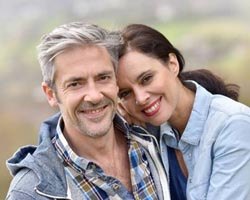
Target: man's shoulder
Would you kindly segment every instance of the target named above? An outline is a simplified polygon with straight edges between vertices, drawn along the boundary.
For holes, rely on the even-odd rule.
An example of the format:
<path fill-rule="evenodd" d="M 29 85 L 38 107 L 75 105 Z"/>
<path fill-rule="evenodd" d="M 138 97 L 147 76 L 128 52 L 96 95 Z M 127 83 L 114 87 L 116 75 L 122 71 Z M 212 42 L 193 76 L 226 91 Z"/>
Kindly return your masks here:
<path fill-rule="evenodd" d="M 24 200 L 35 199 L 40 199 L 35 191 L 35 186 L 38 184 L 39 180 L 34 171 L 27 168 L 23 168 L 15 175 L 11 182 L 8 193 L 6 199 L 9 200 L 20 199 L 18 200 L 26 199 Z"/>

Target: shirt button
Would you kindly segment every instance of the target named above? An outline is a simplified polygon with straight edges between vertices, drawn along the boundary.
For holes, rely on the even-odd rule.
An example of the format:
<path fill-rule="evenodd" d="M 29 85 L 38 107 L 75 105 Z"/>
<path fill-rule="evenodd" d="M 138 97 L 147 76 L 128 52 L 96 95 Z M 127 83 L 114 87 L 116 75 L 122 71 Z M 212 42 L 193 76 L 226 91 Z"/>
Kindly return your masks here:
<path fill-rule="evenodd" d="M 116 183 L 112 185 L 112 187 L 114 190 L 118 190 L 120 188 L 119 184 L 116 184 Z"/>

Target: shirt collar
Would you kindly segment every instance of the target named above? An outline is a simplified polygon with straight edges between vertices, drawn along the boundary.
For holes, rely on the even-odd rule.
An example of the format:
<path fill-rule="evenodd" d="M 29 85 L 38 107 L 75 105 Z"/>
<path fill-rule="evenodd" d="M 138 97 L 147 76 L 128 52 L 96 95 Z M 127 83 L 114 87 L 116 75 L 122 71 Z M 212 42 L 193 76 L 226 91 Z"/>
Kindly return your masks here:
<path fill-rule="evenodd" d="M 59 118 L 56 130 L 57 130 L 57 133 L 54 139 L 55 139 L 55 142 L 54 142 L 57 152 L 58 153 L 60 158 L 61 158 L 70 165 L 73 165 L 74 167 L 77 171 L 81 171 L 81 169 L 86 170 L 88 166 L 91 162 L 87 159 L 79 156 L 73 151 L 63 134 L 64 123 L 61 115 L 60 118 Z"/>
<path fill-rule="evenodd" d="M 60 158 L 67 163 L 72 166 L 78 171 L 85 170 L 87 170 L 88 166 L 93 163 L 91 161 L 85 158 L 79 156 L 72 150 L 63 134 L 63 130 L 64 124 L 62 116 L 60 116 L 60 117 L 57 124 L 56 131 L 57 132 L 53 142 L 56 148 L 56 150 Z M 114 123 L 115 128 L 119 129 L 122 133 L 124 133 L 126 138 L 129 139 L 131 138 L 129 130 L 129 124 L 120 115 L 116 114 L 113 121 Z"/>
<path fill-rule="evenodd" d="M 193 83 L 196 89 L 195 97 L 193 107 L 188 122 L 184 131 L 181 138 L 181 141 L 188 143 L 192 145 L 196 145 L 199 143 L 207 117 L 209 110 L 209 106 L 211 102 L 212 98 L 212 94 L 210 93 L 204 88 L 194 81 L 189 82 Z M 165 123 L 161 125 L 161 138 L 166 134 L 170 140 L 166 140 L 167 144 L 169 144 L 169 146 L 176 147 L 178 142 L 176 140 L 175 135 L 173 130 L 169 125 L 168 123 Z"/>
<path fill-rule="evenodd" d="M 130 162 L 130 168 L 131 174 L 136 174 L 136 176 L 131 177 L 132 185 L 134 189 L 133 193 L 136 196 L 146 194 L 153 199 L 157 198 L 155 185 L 150 173 L 145 173 L 148 169 L 149 164 L 147 159 L 145 159 L 145 154 L 144 150 L 139 143 L 134 140 L 130 140 L 130 131 L 131 129 L 128 123 L 119 115 L 115 115 L 113 122 L 115 127 L 120 130 L 128 139 L 128 143 L 129 147 L 128 151 Z M 93 170 L 88 170 L 87 168 L 90 161 L 87 160 L 78 156 L 73 152 L 65 138 L 62 131 L 63 129 L 63 121 L 62 117 L 58 120 L 57 129 L 57 133 L 54 139 L 54 144 L 58 152 L 64 152 L 60 156 L 63 160 L 64 163 L 68 163 L 67 168 L 75 181 L 79 187 L 84 187 L 87 180 L 88 178 L 92 183 L 90 188 L 85 187 L 83 192 L 90 194 L 92 193 L 99 194 L 99 192 L 96 188 L 103 188 L 107 187 L 102 183 L 104 182 L 97 177 L 96 178 L 96 174 L 93 174 Z M 81 169 L 83 169 L 87 178 L 87 179 L 83 179 L 82 176 L 78 176 L 79 172 L 81 173 Z M 76 168 L 75 163 L 80 167 L 80 171 L 76 172 Z M 68 153 L 68 157 L 64 156 Z M 109 191 L 107 188 L 105 192 Z M 108 195 L 112 195 L 109 192 Z"/>
<path fill-rule="evenodd" d="M 131 135 L 129 134 L 131 134 L 130 129 L 131 129 L 129 124 L 128 123 L 121 115 L 117 114 L 116 114 L 113 121 L 114 123 L 114 127 L 118 129 L 123 133 L 124 133 L 126 138 L 129 139 L 131 139 Z"/>

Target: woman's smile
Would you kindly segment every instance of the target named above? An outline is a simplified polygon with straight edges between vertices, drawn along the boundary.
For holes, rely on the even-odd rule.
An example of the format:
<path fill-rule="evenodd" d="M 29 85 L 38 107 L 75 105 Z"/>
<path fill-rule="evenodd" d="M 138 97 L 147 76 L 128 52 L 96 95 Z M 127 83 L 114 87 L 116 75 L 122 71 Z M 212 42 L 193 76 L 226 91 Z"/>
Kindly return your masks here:
<path fill-rule="evenodd" d="M 150 117 L 155 115 L 160 109 L 161 97 L 160 98 L 153 102 L 148 106 L 141 111 L 147 116 Z"/>

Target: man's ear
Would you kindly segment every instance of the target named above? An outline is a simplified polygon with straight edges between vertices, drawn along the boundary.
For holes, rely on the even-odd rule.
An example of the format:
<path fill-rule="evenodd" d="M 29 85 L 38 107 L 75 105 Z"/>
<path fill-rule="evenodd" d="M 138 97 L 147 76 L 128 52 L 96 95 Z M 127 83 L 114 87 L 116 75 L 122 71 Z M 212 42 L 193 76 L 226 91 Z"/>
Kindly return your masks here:
<path fill-rule="evenodd" d="M 176 75 L 177 77 L 179 73 L 179 63 L 175 54 L 173 53 L 169 53 L 169 67 L 170 71 Z"/>
<path fill-rule="evenodd" d="M 42 82 L 42 88 L 46 96 L 47 100 L 51 107 L 56 107 L 58 104 L 58 102 L 54 91 L 51 87 L 50 88 L 46 82 Z"/>

